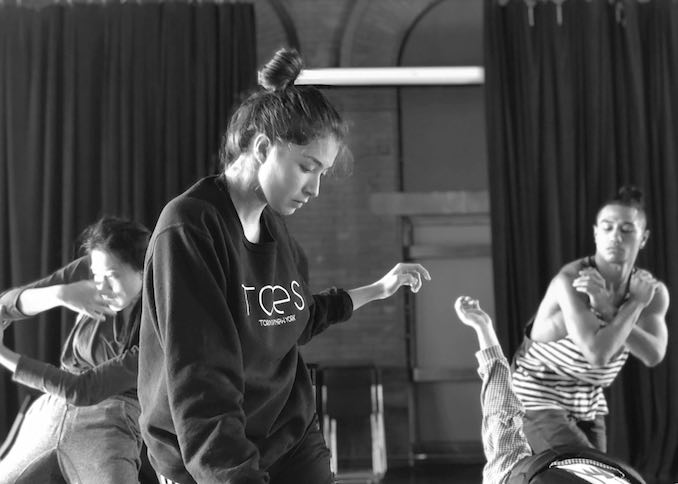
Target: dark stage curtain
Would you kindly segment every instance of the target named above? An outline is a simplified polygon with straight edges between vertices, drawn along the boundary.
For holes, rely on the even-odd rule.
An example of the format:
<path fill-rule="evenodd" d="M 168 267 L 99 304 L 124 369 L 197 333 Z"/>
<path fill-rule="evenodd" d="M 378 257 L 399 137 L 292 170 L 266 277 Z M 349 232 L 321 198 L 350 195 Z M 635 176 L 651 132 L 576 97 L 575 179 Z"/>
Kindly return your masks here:
<path fill-rule="evenodd" d="M 608 422 L 609 450 L 635 465 L 649 480 L 672 484 L 678 476 L 678 341 L 674 316 L 678 297 L 678 209 L 677 143 L 678 133 L 678 3 L 669 0 L 635 1 L 602 1 L 568 0 L 562 3 L 561 23 L 554 2 L 534 2 L 533 26 L 524 0 L 485 0 L 485 48 L 488 146 L 497 322 L 505 350 L 512 354 L 521 340 L 524 325 L 534 313 L 550 280 L 564 263 L 594 252 L 592 227 L 598 206 L 614 195 L 623 183 L 633 183 L 645 190 L 651 239 L 638 262 L 668 284 L 673 306 L 667 317 L 670 335 L 667 357 L 659 366 L 648 370 L 633 357 L 609 393 L 611 412 Z"/>
<path fill-rule="evenodd" d="M 153 228 L 157 215 L 168 200 L 217 167 L 217 153 L 221 134 L 240 95 L 256 84 L 254 9 L 250 3 L 168 3 L 158 4 L 55 5 L 39 9 L 0 5 L 0 290 L 42 277 L 75 257 L 77 247 L 74 241 L 83 228 L 105 213 L 131 217 Z M 12 325 L 4 339 L 21 354 L 58 364 L 60 346 L 73 321 L 73 314 L 57 310 L 40 318 Z M 0 379 L 0 438 L 5 435 L 22 393 L 4 370 Z"/>

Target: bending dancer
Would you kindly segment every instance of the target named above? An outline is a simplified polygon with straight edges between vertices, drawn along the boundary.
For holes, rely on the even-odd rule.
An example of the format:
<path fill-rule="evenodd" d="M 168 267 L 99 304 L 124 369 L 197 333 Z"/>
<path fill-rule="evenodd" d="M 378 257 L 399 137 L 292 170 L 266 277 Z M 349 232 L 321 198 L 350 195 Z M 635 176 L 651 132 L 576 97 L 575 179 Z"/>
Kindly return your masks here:
<path fill-rule="evenodd" d="M 666 312 L 669 305 L 669 296 L 666 286 L 647 271 L 635 267 L 637 255 L 649 238 L 640 191 L 630 187 L 622 187 L 617 197 L 604 204 L 599 210 L 594 227 L 596 254 L 566 264 L 552 280 L 533 320 L 528 326 L 523 344 L 516 354 L 513 382 L 516 393 L 526 408 L 525 433 L 535 452 L 561 444 L 585 445 L 606 451 L 605 416 L 609 411 L 602 389 L 611 385 L 631 353 L 649 367 L 663 360 L 667 344 Z"/>
<path fill-rule="evenodd" d="M 463 323 L 476 331 L 480 350 L 476 353 L 479 366 L 478 372 L 482 379 L 481 395 L 483 447 L 487 462 L 483 470 L 483 484 L 559 484 L 571 483 L 644 484 L 642 477 L 626 464 L 589 447 L 561 446 L 533 455 L 523 431 L 523 407 L 512 389 L 509 365 L 500 347 L 491 319 L 480 307 L 478 301 L 466 296 L 460 296 L 455 303 L 456 314 Z"/>
<path fill-rule="evenodd" d="M 309 291 L 307 261 L 302 250 L 289 233 L 282 216 L 290 215 L 319 194 L 321 177 L 335 166 L 347 128 L 333 107 L 317 88 L 293 85 L 302 65 L 298 52 L 281 49 L 259 74 L 262 88 L 250 95 L 235 112 L 225 134 L 222 151 L 223 173 L 204 178 L 165 206 L 152 236 L 145 265 L 140 355 L 139 392 L 142 408 L 141 427 L 149 452 L 149 459 L 165 482 L 191 483 L 305 483 L 322 484 L 332 482 L 329 454 L 318 426 L 311 380 L 298 348 L 332 324 L 347 320 L 354 310 L 371 301 L 391 296 L 404 284 L 416 292 L 429 274 L 420 264 L 399 264 L 375 283 L 352 290 L 332 289 L 317 295 Z"/>
<path fill-rule="evenodd" d="M 17 354 L 0 342 L 0 364 L 13 373 L 13 380 L 44 393 L 30 407 L 22 423 L 17 439 L 6 457 L 0 461 L 0 483 L 24 484 L 73 482 L 111 484 L 138 482 L 142 442 L 138 426 L 139 406 L 136 393 L 138 358 L 138 343 L 143 262 L 150 232 L 139 223 L 106 216 L 84 230 L 82 247 L 86 254 L 43 279 L 6 291 L 0 295 L 4 321 L 20 320 L 59 306 L 67 308 L 77 313 L 76 321 L 62 349 L 60 368 Z"/>

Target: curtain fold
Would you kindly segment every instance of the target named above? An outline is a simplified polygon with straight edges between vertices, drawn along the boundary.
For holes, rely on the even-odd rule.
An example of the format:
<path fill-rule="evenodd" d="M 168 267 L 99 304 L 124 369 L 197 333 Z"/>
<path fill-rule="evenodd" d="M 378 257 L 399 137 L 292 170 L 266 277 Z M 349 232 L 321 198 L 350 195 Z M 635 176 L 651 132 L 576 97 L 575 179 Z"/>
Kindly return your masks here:
<path fill-rule="evenodd" d="M 678 243 L 678 176 L 676 162 L 678 126 L 678 2 L 667 0 L 606 2 L 571 0 L 562 3 L 562 23 L 558 25 L 555 4 L 539 1 L 534 10 L 534 26 L 529 25 L 525 1 L 485 0 L 486 105 L 495 287 L 498 329 L 505 348 L 511 355 L 520 342 L 525 323 L 533 315 L 550 280 L 565 262 L 595 252 L 592 230 L 596 209 L 624 183 L 634 183 L 645 192 L 651 237 L 638 262 L 668 284 L 673 306 L 678 304 L 678 261 L 673 252 Z M 630 461 L 651 482 L 672 483 L 678 480 L 678 344 L 673 307 L 667 317 L 670 337 L 666 358 L 659 366 L 649 369 L 632 358 L 608 393 L 611 411 L 608 421 L 609 451 Z"/>
<path fill-rule="evenodd" d="M 161 4 L 136 4 L 126 3 L 54 5 L 37 10 L 18 6 L 0 5 L 0 290 L 27 282 L 53 271 L 76 255 L 76 238 L 83 228 L 105 213 L 131 217 L 152 228 L 164 204 L 199 178 L 216 170 L 220 136 L 240 95 L 256 85 L 256 54 L 254 8 L 251 3 L 167 3 Z M 52 311 L 41 317 L 11 326 L 4 339 L 20 353 L 58 364 L 61 344 L 74 318 L 64 311 Z M 0 437 L 5 434 L 18 406 L 21 391 L 3 371 L 0 381 Z"/>

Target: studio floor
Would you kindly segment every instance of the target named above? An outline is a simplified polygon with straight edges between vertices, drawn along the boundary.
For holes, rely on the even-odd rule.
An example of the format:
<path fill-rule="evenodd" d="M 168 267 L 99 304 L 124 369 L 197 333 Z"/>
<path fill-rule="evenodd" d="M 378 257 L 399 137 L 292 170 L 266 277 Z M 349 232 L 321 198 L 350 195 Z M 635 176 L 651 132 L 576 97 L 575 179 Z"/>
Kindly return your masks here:
<path fill-rule="evenodd" d="M 394 468 L 387 471 L 383 484 L 482 484 L 482 465 L 472 464 L 420 464 L 411 468 Z"/>
<path fill-rule="evenodd" d="M 390 467 L 380 484 L 482 484 L 482 465 L 474 464 L 458 464 L 426 463 L 424 464 L 418 464 L 412 467 Z M 348 480 L 339 476 L 338 483 L 345 484 L 360 484 L 368 482 L 364 480 Z"/>

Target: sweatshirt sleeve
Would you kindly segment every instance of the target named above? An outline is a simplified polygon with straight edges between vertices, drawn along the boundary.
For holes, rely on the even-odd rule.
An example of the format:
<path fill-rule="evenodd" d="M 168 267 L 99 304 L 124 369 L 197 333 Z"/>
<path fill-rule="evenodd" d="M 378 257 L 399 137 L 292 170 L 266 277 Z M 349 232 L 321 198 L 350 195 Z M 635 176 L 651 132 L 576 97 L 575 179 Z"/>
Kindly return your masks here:
<path fill-rule="evenodd" d="M 13 381 L 49 394 L 62 398 L 68 403 L 77 406 L 85 406 L 92 405 L 136 387 L 137 381 L 138 359 L 138 347 L 133 347 L 119 356 L 78 374 L 74 374 L 60 369 L 50 364 L 22 356 L 20 358 L 13 376 Z"/>
<path fill-rule="evenodd" d="M 306 344 L 316 335 L 321 333 L 331 325 L 337 323 L 343 322 L 347 320 L 352 316 L 353 310 L 353 302 L 350 296 L 345 290 L 334 287 L 332 287 L 313 295 L 309 305 L 309 319 L 305 329 L 300 336 L 298 340 L 299 344 Z M 297 266 L 297 268 L 305 284 L 308 286 L 309 276 L 308 263 L 306 255 L 300 245 L 291 237 L 292 248 Z"/>
<path fill-rule="evenodd" d="M 30 318 L 19 309 L 19 298 L 24 291 L 28 289 L 46 287 L 62 284 L 66 284 L 90 278 L 90 260 L 89 256 L 84 256 L 55 271 L 49 275 L 41 279 L 18 287 L 12 288 L 0 293 L 0 304 L 3 308 L 2 319 L 8 321 L 12 321 Z"/>
<path fill-rule="evenodd" d="M 245 383 L 242 352 L 238 332 L 227 302 L 227 291 L 236 289 L 226 287 L 227 255 L 218 253 L 211 234 L 198 228 L 174 225 L 159 233 L 154 241 L 144 280 L 145 292 L 150 288 L 157 319 L 157 332 L 163 354 L 158 356 L 164 359 L 155 370 L 164 374 L 169 407 L 185 466 L 196 482 L 205 483 L 259 484 L 268 482 L 267 474 L 259 469 L 259 454 L 257 448 L 245 435 L 245 413 L 242 406 Z"/>
<path fill-rule="evenodd" d="M 351 297 L 345 290 L 336 288 L 330 288 L 313 295 L 313 299 L 309 305 L 309 320 L 305 329 L 300 336 L 298 340 L 299 344 L 306 344 L 316 335 L 322 332 L 332 324 L 346 321 L 351 317 L 353 310 L 353 303 Z"/>

